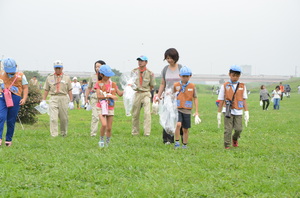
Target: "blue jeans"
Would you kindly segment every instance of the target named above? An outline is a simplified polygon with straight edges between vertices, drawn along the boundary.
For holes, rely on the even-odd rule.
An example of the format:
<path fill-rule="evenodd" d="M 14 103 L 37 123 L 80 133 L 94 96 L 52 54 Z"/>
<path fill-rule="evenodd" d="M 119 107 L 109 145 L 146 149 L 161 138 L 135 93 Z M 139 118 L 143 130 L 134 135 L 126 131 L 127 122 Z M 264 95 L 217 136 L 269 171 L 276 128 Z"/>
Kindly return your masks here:
<path fill-rule="evenodd" d="M 19 103 L 21 99 L 21 97 L 14 94 L 12 94 L 12 97 L 14 105 L 13 107 L 7 108 L 4 97 L 4 95 L 5 94 L 1 93 L 0 98 L 0 139 L 2 139 L 3 132 L 4 126 L 5 121 L 7 125 L 6 141 L 12 141 L 13 133 L 14 135 L 15 124 L 19 109 L 20 109 L 20 107 Z"/>
<path fill-rule="evenodd" d="M 275 109 L 279 110 L 280 104 L 280 98 L 274 98 L 273 101 L 274 99 L 273 103 L 274 101 L 274 109 Z"/>

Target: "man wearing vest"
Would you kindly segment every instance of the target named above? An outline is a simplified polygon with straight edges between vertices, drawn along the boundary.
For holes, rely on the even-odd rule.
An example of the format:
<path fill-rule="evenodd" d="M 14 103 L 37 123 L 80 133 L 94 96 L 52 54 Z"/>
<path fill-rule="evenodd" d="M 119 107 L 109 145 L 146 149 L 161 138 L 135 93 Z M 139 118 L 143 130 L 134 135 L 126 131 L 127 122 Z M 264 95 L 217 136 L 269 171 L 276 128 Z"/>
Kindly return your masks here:
<path fill-rule="evenodd" d="M 2 144 L 2 138 L 5 121 L 7 125 L 7 129 L 5 145 L 7 146 L 11 146 L 15 128 L 15 124 L 19 109 L 20 109 L 20 105 L 24 105 L 26 101 L 28 94 L 28 83 L 25 75 L 21 72 L 16 72 L 17 66 L 15 60 L 11 59 L 12 58 L 7 58 L 2 61 L 4 68 L 0 73 L 0 147 Z M 23 99 L 22 97 L 23 94 Z"/>
<path fill-rule="evenodd" d="M 246 101 L 247 97 L 247 93 L 246 86 L 242 83 L 238 82 L 239 78 L 241 74 L 241 67 L 234 65 L 230 67 L 229 74 L 230 80 L 222 85 L 218 96 L 218 100 L 220 100 L 217 117 L 218 123 L 218 127 L 221 122 L 221 112 L 225 112 L 224 125 L 224 143 L 225 149 L 229 149 L 231 144 L 231 139 L 233 147 L 238 147 L 238 140 L 242 131 L 242 115 L 244 109 L 244 117 L 246 125 L 249 120 L 249 113 Z M 232 132 L 233 128 L 235 132 L 232 137 Z M 227 113 L 226 111 L 227 108 Z"/>
<path fill-rule="evenodd" d="M 52 137 L 58 136 L 58 119 L 60 119 L 60 129 L 62 137 L 67 135 L 68 119 L 68 107 L 73 110 L 74 106 L 72 99 L 72 89 L 71 80 L 69 76 L 63 73 L 63 64 L 60 60 L 54 61 L 54 73 L 48 76 L 44 85 L 44 92 L 43 99 L 40 105 L 43 108 L 47 108 L 46 100 L 49 93 L 50 95 L 49 105 L 50 125 L 50 132 Z"/>
<path fill-rule="evenodd" d="M 178 119 L 176 127 L 175 136 L 175 148 L 179 148 L 180 146 L 180 141 L 179 143 L 180 135 L 180 130 L 182 127 L 183 133 L 183 144 L 182 148 L 187 148 L 188 138 L 188 129 L 191 128 L 191 115 L 193 106 L 193 102 L 194 102 L 195 108 L 195 123 L 198 124 L 201 122 L 198 111 L 198 102 L 196 88 L 195 84 L 191 83 L 189 81 L 192 75 L 192 71 L 187 67 L 185 66 L 180 69 L 179 77 L 180 75 L 181 81 L 179 82 L 174 83 L 174 91 L 177 97 Z"/>
<path fill-rule="evenodd" d="M 149 136 L 151 131 L 151 112 L 150 108 L 151 104 L 150 99 L 151 101 L 151 95 L 150 91 L 152 90 L 155 85 L 155 78 L 153 72 L 150 71 L 146 66 L 148 62 L 148 58 L 145 56 L 141 56 L 137 58 L 139 67 L 134 69 L 132 72 L 136 74 L 137 78 L 135 84 L 136 84 L 135 95 L 132 110 L 132 135 L 138 135 L 139 133 L 139 119 L 141 106 L 143 105 L 144 109 L 144 134 L 145 136 Z"/>

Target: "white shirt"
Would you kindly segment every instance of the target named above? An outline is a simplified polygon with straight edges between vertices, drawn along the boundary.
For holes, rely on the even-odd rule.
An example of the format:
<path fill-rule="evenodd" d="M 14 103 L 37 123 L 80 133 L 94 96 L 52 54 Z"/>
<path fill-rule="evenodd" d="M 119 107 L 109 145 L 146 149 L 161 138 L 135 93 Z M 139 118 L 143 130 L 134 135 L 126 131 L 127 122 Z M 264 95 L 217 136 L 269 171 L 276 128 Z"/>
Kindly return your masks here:
<path fill-rule="evenodd" d="M 80 94 L 80 92 L 81 86 L 79 82 L 74 83 L 76 82 L 72 82 L 71 84 L 73 89 L 72 90 L 72 94 Z"/>
<path fill-rule="evenodd" d="M 223 84 L 220 89 L 219 95 L 218 96 L 218 100 L 225 100 L 225 91 L 224 84 Z M 241 115 L 243 114 L 243 110 L 241 109 L 231 109 L 231 114 L 234 115 Z M 245 84 L 244 86 L 243 99 L 247 99 L 248 98 L 247 96 L 247 92 Z M 234 91 L 235 91 L 237 84 L 233 84 Z M 226 107 L 223 107 L 222 112 L 226 112 Z"/>
<path fill-rule="evenodd" d="M 273 93 L 272 91 L 273 98 L 281 98 L 281 91 L 279 90 L 280 91 L 273 90 Z"/>

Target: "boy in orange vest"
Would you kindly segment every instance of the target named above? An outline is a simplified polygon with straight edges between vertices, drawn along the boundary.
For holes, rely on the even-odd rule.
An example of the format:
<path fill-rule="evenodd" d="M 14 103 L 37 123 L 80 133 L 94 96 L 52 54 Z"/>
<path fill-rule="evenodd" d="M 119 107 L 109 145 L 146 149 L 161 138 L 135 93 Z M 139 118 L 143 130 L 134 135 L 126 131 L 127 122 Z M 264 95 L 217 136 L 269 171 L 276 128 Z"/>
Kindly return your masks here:
<path fill-rule="evenodd" d="M 187 148 L 188 138 L 188 129 L 191 128 L 191 114 L 193 106 L 193 102 L 194 100 L 195 108 L 195 124 L 199 124 L 201 121 L 199 117 L 198 108 L 198 102 L 196 88 L 195 84 L 191 83 L 189 81 L 192 75 L 192 71 L 187 67 L 185 66 L 180 69 L 179 77 L 180 75 L 181 81 L 179 82 L 174 83 L 174 93 L 175 93 L 177 97 L 178 119 L 176 127 L 175 136 L 175 148 L 179 148 L 180 146 L 180 141 L 179 143 L 180 135 L 180 129 L 182 126 L 183 132 L 183 144 L 182 148 Z"/>
<path fill-rule="evenodd" d="M 230 149 L 231 139 L 233 147 L 238 147 L 238 139 L 242 131 L 242 115 L 244 109 L 244 117 L 246 125 L 249 120 L 249 114 L 247 105 L 246 101 L 247 97 L 247 93 L 246 86 L 242 83 L 238 82 L 239 78 L 241 74 L 241 67 L 234 65 L 230 67 L 229 74 L 230 80 L 222 85 L 218 96 L 218 100 L 220 100 L 217 117 L 219 126 L 221 122 L 221 112 L 225 112 L 224 125 L 225 130 L 224 133 L 224 143 L 225 149 Z M 233 128 L 235 131 L 232 137 L 232 132 Z"/>

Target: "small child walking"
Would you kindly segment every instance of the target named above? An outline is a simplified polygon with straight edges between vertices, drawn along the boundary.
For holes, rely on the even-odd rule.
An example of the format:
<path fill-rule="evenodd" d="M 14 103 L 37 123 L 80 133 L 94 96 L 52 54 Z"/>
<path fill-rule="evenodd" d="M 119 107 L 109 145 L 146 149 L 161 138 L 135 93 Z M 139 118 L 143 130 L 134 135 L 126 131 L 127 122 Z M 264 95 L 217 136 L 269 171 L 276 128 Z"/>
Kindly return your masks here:
<path fill-rule="evenodd" d="M 282 94 L 281 89 L 280 91 L 280 86 L 276 86 L 275 89 L 274 91 L 273 89 L 272 95 L 274 104 L 273 109 L 275 110 L 279 110 L 280 106 L 280 102 Z"/>
<path fill-rule="evenodd" d="M 108 146 L 110 142 L 112 132 L 112 127 L 114 112 L 114 108 L 115 100 L 119 99 L 116 95 L 122 96 L 123 92 L 119 90 L 116 83 L 111 81 L 110 78 L 111 77 L 115 75 L 114 73 L 108 65 L 102 65 L 99 70 L 98 75 L 103 79 L 98 81 L 95 85 L 96 92 L 98 98 L 97 109 L 102 126 L 101 125 L 100 134 L 100 139 L 99 144 L 100 148 L 105 146 L 104 137 L 106 134 L 106 146 Z"/>
<path fill-rule="evenodd" d="M 247 92 L 245 84 L 238 82 L 241 74 L 241 67 L 234 65 L 230 67 L 229 74 L 230 80 L 222 85 L 218 96 L 218 100 L 220 100 L 217 117 L 218 125 L 221 123 L 221 112 L 225 112 L 224 125 L 224 143 L 225 149 L 230 149 L 231 139 L 234 147 L 238 147 L 238 140 L 242 131 L 242 115 L 244 109 L 244 117 L 247 124 L 249 118 L 249 114 L 247 105 L 246 101 L 247 97 Z M 232 132 L 233 128 L 235 131 L 232 137 Z M 226 113 L 226 107 L 228 111 Z"/>
<path fill-rule="evenodd" d="M 174 92 L 177 96 L 178 119 L 177 126 L 176 124 L 175 139 L 175 148 L 179 148 L 180 146 L 180 141 L 179 143 L 180 135 L 180 130 L 182 126 L 183 134 L 183 144 L 182 148 L 187 148 L 189 128 L 191 128 L 191 114 L 193 106 L 193 102 L 194 102 L 195 108 L 195 123 L 198 124 L 201 122 L 198 111 L 198 102 L 196 88 L 195 84 L 194 84 L 189 81 L 192 75 L 192 70 L 185 66 L 180 69 L 179 75 L 182 81 L 174 83 Z"/>

